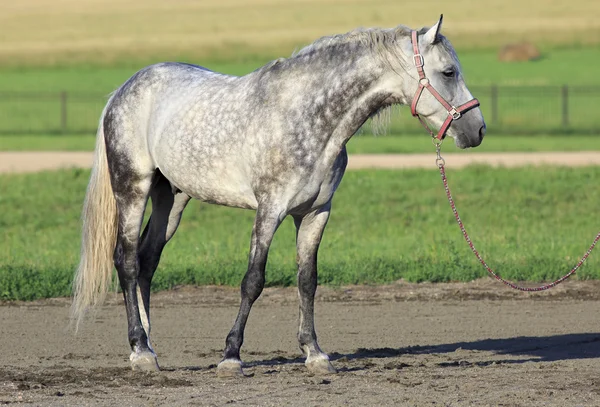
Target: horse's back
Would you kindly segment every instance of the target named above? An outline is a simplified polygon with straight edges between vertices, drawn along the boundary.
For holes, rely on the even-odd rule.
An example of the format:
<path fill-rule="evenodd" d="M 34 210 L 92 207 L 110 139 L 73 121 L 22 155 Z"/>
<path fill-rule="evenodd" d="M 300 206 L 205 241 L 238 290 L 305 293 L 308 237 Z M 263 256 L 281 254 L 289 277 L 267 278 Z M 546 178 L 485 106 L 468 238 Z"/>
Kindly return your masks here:
<path fill-rule="evenodd" d="M 107 115 L 121 122 L 122 134 L 108 136 L 107 143 L 128 155 L 129 163 L 139 164 L 138 172 L 152 172 L 158 169 L 176 188 L 193 197 L 205 201 L 228 206 L 257 209 L 259 196 L 277 191 L 283 201 L 295 207 L 305 201 L 319 202 L 330 194 L 321 190 L 327 183 L 329 169 L 315 179 L 310 175 L 318 166 L 316 160 L 321 154 L 301 155 L 298 144 L 303 141 L 288 135 L 290 118 L 286 116 L 287 106 L 275 103 L 280 96 L 279 84 L 261 77 L 265 70 L 240 77 L 220 74 L 194 65 L 171 63 L 164 63 L 147 67 L 137 73 L 116 92 Z M 303 163 L 308 156 L 312 161 Z"/>

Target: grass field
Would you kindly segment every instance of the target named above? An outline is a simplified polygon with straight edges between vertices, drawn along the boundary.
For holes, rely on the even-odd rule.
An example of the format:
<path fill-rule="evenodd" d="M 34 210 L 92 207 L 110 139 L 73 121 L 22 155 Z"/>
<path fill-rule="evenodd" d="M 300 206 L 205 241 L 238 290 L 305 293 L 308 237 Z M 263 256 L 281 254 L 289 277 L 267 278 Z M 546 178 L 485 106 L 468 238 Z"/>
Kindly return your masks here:
<path fill-rule="evenodd" d="M 411 170 L 407 171 L 357 171 L 348 173 L 334 200 L 332 216 L 320 250 L 320 283 L 325 284 L 365 283 L 370 284 L 392 282 L 402 278 L 412 281 L 468 281 L 485 275 L 462 239 L 446 201 L 437 171 Z M 488 260 L 504 277 L 521 280 L 540 280 L 554 278 L 568 270 L 584 252 L 597 232 L 598 224 L 589 218 L 597 208 L 600 190 L 588 186 L 600 177 L 600 168 L 534 168 L 497 170 L 485 167 L 473 167 L 449 173 L 450 182 L 463 219 L 475 242 Z M 80 209 L 89 173 L 85 171 L 62 171 L 30 175 L 0 176 L 0 232 L 0 299 L 24 299 L 68 295 L 71 277 L 78 257 Z M 245 270 L 253 212 L 214 206 L 194 202 L 187 208 L 179 232 L 167 247 L 155 281 L 155 289 L 164 289 L 180 284 L 215 284 L 238 285 Z M 294 285 L 294 232 L 292 223 L 287 219 L 276 235 L 269 259 L 267 279 L 269 285 Z M 593 255 L 578 275 L 580 279 L 599 278 L 600 255 Z"/>
<path fill-rule="evenodd" d="M 600 150 L 600 137 L 593 135 L 553 135 L 517 136 L 509 135 L 495 136 L 491 134 L 486 137 L 481 145 L 475 150 L 461 150 L 455 147 L 453 139 L 447 139 L 442 149 L 446 152 L 459 152 L 468 153 L 472 151 L 483 152 L 530 152 L 553 151 L 593 151 Z M 434 148 L 429 137 L 423 129 L 420 134 L 408 135 L 390 135 L 372 136 L 368 134 L 360 134 L 353 137 L 347 145 L 350 154 L 382 154 L 434 153 Z M 28 135 L 0 136 L 0 151 L 93 151 L 95 144 L 95 136 L 88 134 L 83 135 L 66 136 L 58 135 L 46 136 Z"/>

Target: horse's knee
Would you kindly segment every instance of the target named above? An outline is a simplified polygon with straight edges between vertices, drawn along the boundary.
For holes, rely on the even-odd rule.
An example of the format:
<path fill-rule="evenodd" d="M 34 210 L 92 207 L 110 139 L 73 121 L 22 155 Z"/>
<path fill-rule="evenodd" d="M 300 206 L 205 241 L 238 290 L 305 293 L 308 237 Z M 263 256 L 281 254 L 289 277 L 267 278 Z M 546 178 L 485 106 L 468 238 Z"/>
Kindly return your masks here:
<path fill-rule="evenodd" d="M 242 282 L 241 288 L 242 296 L 246 298 L 251 302 L 256 301 L 262 292 L 265 284 L 265 276 L 264 269 L 262 270 L 258 268 L 251 268 L 246 274 Z"/>
<path fill-rule="evenodd" d="M 307 296 L 314 297 L 317 287 L 317 273 L 316 268 L 311 264 L 305 267 L 299 267 L 298 275 L 297 277 L 298 283 L 298 287 L 299 291 L 302 296 Z"/>

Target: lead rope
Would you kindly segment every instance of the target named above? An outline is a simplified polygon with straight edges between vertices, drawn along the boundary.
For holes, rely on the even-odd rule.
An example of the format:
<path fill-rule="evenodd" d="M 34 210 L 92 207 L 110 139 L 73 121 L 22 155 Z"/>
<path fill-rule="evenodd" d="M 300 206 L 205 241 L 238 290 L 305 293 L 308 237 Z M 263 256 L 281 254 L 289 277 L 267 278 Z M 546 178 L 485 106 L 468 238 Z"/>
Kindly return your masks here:
<path fill-rule="evenodd" d="M 473 244 L 470 237 L 467 232 L 459 215 L 450 191 L 445 171 L 445 162 L 441 155 L 441 141 L 434 138 L 433 142 L 436 147 L 436 164 L 439 168 L 445 191 L 452 210 L 456 220 L 465 239 L 471 250 L 489 274 L 506 285 L 514 289 L 527 292 L 535 292 L 547 290 L 563 282 L 573 275 L 581 266 L 586 260 L 600 239 L 600 233 L 598 233 L 587 251 L 578 263 L 565 275 L 550 283 L 536 287 L 525 287 L 517 285 L 504 279 L 497 274 L 489 267 Z"/>

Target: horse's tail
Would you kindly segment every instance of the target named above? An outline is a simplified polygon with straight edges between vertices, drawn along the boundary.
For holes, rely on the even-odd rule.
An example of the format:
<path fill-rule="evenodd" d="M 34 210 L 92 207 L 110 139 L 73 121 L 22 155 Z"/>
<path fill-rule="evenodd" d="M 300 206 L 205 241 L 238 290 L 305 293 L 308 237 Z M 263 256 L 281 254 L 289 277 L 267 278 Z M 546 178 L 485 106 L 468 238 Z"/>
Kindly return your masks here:
<path fill-rule="evenodd" d="M 93 166 L 82 212 L 82 237 L 80 257 L 80 262 L 73 281 L 73 301 L 71 309 L 72 320 L 77 328 L 87 308 L 102 303 L 112 282 L 113 266 L 113 254 L 116 243 L 118 220 L 117 208 L 110 180 L 103 125 L 106 107 L 100 119 L 97 135 Z M 110 99 L 106 106 L 110 106 Z"/>

